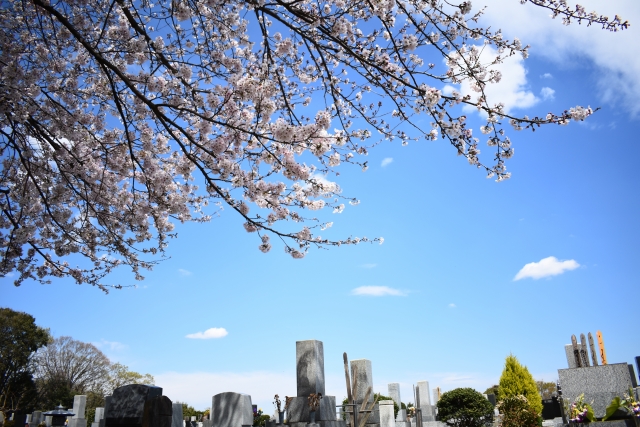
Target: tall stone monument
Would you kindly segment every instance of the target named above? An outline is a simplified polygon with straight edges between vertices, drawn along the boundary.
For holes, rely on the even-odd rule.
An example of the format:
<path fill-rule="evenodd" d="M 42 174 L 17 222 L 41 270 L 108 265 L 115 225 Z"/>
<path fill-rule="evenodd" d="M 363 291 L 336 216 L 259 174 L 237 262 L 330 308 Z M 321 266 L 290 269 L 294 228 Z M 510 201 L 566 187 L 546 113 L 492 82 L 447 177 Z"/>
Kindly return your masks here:
<path fill-rule="evenodd" d="M 68 427 L 87 427 L 87 421 L 85 418 L 85 414 L 87 395 L 74 395 L 73 410 L 71 411 L 75 414 L 69 421 Z"/>
<path fill-rule="evenodd" d="M 417 387 L 419 391 L 420 402 L 419 406 L 421 410 L 423 423 L 426 422 L 435 421 L 434 407 L 431 405 L 429 385 L 428 381 L 417 381 Z"/>
<path fill-rule="evenodd" d="M 319 406 L 315 413 L 315 423 L 321 427 L 346 427 L 345 421 L 336 419 L 336 401 L 335 396 L 325 396 L 324 356 L 323 343 L 317 340 L 296 341 L 296 372 L 297 396 L 292 398 L 287 409 L 287 420 L 290 427 L 306 427 L 310 420 L 310 409 L 308 403 L 309 394 L 323 394 Z M 213 426 L 218 427 L 214 421 Z"/>

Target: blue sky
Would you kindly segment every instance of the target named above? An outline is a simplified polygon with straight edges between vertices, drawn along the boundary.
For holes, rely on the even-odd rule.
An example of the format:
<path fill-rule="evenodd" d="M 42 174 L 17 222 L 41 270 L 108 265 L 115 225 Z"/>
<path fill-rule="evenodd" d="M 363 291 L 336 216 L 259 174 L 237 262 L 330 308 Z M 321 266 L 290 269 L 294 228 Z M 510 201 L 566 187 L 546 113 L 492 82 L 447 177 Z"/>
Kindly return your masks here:
<path fill-rule="evenodd" d="M 403 401 L 411 401 L 411 385 L 424 379 L 446 391 L 458 387 L 474 387 L 481 392 L 498 381 L 506 356 L 512 353 L 539 379 L 556 380 L 558 369 L 567 367 L 564 350 L 572 334 L 603 332 L 609 363 L 631 363 L 640 352 L 637 337 L 638 300 L 637 261 L 640 257 L 638 138 L 640 110 L 640 48 L 640 4 L 635 0 L 583 3 L 610 17 L 616 13 L 633 23 L 627 31 L 615 34 L 549 19 L 546 11 L 511 0 L 492 0 L 483 21 L 532 46 L 529 60 L 505 64 L 503 82 L 493 95 L 517 113 L 533 116 L 586 104 L 603 108 L 584 123 L 545 127 L 533 133 L 508 130 L 516 155 L 507 164 L 513 178 L 498 184 L 454 154 L 454 149 L 443 141 L 412 143 L 403 148 L 396 142 L 382 144 L 370 152 L 368 172 L 341 166 L 339 179 L 344 195 L 361 199 L 360 206 L 348 206 L 342 214 L 320 213 L 322 219 L 335 223 L 323 236 L 337 238 L 353 236 L 384 237 L 385 243 L 313 251 L 303 260 L 293 260 L 276 244 L 269 254 L 260 253 L 256 237 L 243 231 L 241 220 L 228 210 L 207 224 L 177 225 L 179 238 L 170 242 L 170 256 L 138 283 L 124 270 L 113 275 L 113 282 L 138 286 L 103 295 L 99 290 L 62 281 L 46 286 L 29 283 L 15 289 L 9 277 L 0 280 L 0 305 L 31 314 L 54 334 L 96 344 L 109 358 L 142 373 L 151 373 L 168 397 L 203 409 L 210 406 L 212 394 L 227 391 L 247 392 L 266 412 L 273 412 L 272 395 L 295 395 L 295 340 L 317 339 L 324 341 L 327 393 L 341 399 L 346 395 L 341 354 L 372 360 L 375 392 L 387 393 L 387 383 L 400 382 Z M 482 120 L 474 112 L 468 116 L 477 129 Z M 197 339 L 212 327 L 209 339 Z"/>

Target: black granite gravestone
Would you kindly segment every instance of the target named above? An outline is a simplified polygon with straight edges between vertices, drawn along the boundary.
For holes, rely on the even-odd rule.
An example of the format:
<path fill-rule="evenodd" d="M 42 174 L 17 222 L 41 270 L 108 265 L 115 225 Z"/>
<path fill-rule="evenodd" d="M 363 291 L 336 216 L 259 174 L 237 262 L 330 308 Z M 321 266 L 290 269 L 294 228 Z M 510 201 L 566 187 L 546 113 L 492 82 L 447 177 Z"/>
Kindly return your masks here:
<path fill-rule="evenodd" d="M 632 364 L 628 364 L 628 366 L 631 378 L 632 387 L 634 388 L 638 387 L 638 384 L 634 370 L 634 368 Z"/>
<path fill-rule="evenodd" d="M 542 412 L 542 416 L 544 420 L 548 420 L 560 417 L 562 417 L 562 413 L 561 411 L 560 404 L 557 397 L 555 396 L 550 399 L 543 399 L 542 401 L 543 407 Z"/>
<path fill-rule="evenodd" d="M 171 423 L 172 405 L 170 400 L 162 395 L 162 388 L 148 385 L 132 384 L 115 389 L 111 397 L 109 404 L 105 409 L 105 427 L 143 427 L 145 416 L 158 422 L 157 427 L 164 427 L 164 423 L 163 418 L 168 414 L 168 423 L 167 427 L 171 427 Z"/>
<path fill-rule="evenodd" d="M 640 356 L 636 356 L 635 358 L 636 364 L 637 372 L 639 376 L 638 379 L 640 379 Z"/>

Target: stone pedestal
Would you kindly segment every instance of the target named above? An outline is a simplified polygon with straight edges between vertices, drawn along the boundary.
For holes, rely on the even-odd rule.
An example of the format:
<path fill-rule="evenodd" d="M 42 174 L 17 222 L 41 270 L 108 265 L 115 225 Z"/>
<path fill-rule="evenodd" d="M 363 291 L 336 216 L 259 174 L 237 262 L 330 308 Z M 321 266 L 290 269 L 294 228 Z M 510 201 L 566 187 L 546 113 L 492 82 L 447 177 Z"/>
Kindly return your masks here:
<path fill-rule="evenodd" d="M 563 369 L 558 370 L 559 378 L 559 382 L 562 388 L 563 396 L 564 401 L 570 404 L 575 401 L 580 394 L 584 393 L 584 401 L 591 403 L 596 418 L 603 418 L 606 412 L 606 408 L 614 397 L 626 394 L 631 386 L 631 381 L 627 364 L 625 363 L 619 363 L 617 364 L 612 364 L 588 367 L 583 368 Z"/>
<path fill-rule="evenodd" d="M 287 420 L 289 423 L 294 422 L 309 422 L 310 418 L 309 412 L 310 411 L 307 397 L 294 397 L 290 402 L 287 413 Z M 335 396 L 323 396 L 315 415 L 317 421 L 331 421 L 336 420 L 336 411 L 335 413 L 336 403 Z"/>

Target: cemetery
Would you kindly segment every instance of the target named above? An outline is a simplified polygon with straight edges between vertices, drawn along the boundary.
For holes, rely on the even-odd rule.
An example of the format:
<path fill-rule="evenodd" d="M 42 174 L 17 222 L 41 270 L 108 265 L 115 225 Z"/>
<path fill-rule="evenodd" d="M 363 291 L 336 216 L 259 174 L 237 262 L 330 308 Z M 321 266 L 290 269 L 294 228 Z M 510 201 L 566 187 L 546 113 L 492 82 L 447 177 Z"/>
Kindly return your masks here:
<path fill-rule="evenodd" d="M 431 389 L 427 380 L 417 381 L 414 387 L 414 407 L 403 408 L 399 383 L 389 383 L 384 393 L 390 397 L 379 400 L 373 389 L 373 368 L 371 360 L 359 359 L 348 361 L 347 354 L 343 354 L 347 404 L 337 405 L 336 396 L 326 396 L 325 391 L 324 350 L 321 340 L 296 341 L 296 396 L 286 397 L 282 402 L 275 394 L 276 413 L 266 422 L 265 427 L 276 427 L 286 425 L 290 427 L 444 427 L 448 425 L 439 418 L 438 403 L 442 395 L 439 387 Z M 592 334 L 588 333 L 588 344 L 583 333 L 579 344 L 575 336 L 565 348 L 568 368 L 558 369 L 557 392 L 552 399 L 543 400 L 542 423 L 544 427 L 574 426 L 584 424 L 601 427 L 637 427 L 640 423 L 640 390 L 633 364 L 607 362 L 602 336 L 599 331 L 597 350 Z M 95 419 L 90 421 L 85 418 L 86 395 L 75 395 L 71 409 L 59 407 L 47 412 L 37 411 L 30 414 L 15 413 L 10 416 L 14 426 L 43 427 L 61 426 L 76 427 L 170 427 L 249 427 L 255 424 L 256 409 L 250 395 L 229 391 L 212 396 L 210 415 L 202 418 L 184 417 L 182 404 L 172 402 L 159 386 L 131 384 L 117 388 L 95 412 Z M 506 424 L 506 415 L 500 412 L 497 396 L 490 394 L 483 397 L 493 408 L 492 425 L 498 427 Z M 640 370 L 640 357 L 636 357 L 636 369 Z"/>

